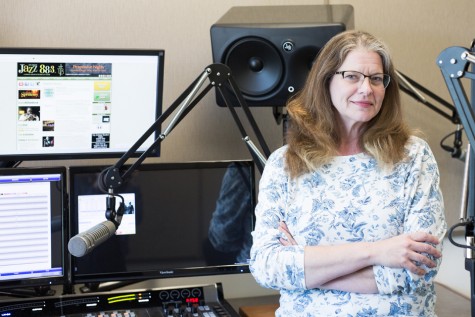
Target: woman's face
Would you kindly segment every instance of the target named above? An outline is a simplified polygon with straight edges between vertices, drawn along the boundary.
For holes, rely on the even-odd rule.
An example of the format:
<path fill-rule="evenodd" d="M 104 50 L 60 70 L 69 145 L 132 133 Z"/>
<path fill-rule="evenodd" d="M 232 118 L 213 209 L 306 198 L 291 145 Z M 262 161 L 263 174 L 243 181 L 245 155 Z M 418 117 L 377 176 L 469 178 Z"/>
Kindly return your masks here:
<path fill-rule="evenodd" d="M 334 74 L 330 83 L 330 93 L 332 102 L 339 115 L 338 117 L 346 130 L 349 131 L 353 128 L 358 127 L 374 118 L 380 110 L 385 94 L 385 89 L 383 85 L 370 82 L 370 78 L 364 76 L 364 80 L 358 80 L 351 77 L 344 79 L 342 74 Z M 383 74 L 383 67 L 381 57 L 375 52 L 360 48 L 349 53 L 343 63 L 337 71 L 355 71 L 366 75 Z"/>

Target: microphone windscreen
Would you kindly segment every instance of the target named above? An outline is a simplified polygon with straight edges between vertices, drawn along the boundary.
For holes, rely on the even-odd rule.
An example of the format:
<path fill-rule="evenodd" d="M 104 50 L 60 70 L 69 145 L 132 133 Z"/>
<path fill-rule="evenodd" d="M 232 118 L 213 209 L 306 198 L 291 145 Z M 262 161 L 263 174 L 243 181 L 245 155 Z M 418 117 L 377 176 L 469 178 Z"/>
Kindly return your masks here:
<path fill-rule="evenodd" d="M 105 241 L 113 235 L 116 231 L 116 227 L 114 223 L 110 221 L 105 221 L 89 229 L 84 232 L 78 234 L 69 240 L 68 249 L 70 253 L 74 256 L 79 257 L 83 256 Z"/>

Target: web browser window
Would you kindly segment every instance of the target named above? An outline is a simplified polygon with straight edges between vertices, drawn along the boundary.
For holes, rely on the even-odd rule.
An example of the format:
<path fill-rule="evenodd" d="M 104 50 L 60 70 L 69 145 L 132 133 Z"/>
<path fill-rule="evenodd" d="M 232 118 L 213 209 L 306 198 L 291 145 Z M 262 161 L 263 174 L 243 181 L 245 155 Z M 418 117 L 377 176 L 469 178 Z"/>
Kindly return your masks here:
<path fill-rule="evenodd" d="M 155 121 L 161 113 L 163 81 L 163 51 L 145 51 L 97 50 L 85 51 L 77 50 L 19 49 L 10 51 L 0 48 L 0 105 L 0 132 L 3 137 L 0 158 L 7 156 L 13 159 L 34 159 L 48 155 L 52 158 L 72 158 L 76 156 L 119 157 L 133 145 Z M 143 152 L 151 146 L 155 138 L 151 134 L 136 152 Z"/>

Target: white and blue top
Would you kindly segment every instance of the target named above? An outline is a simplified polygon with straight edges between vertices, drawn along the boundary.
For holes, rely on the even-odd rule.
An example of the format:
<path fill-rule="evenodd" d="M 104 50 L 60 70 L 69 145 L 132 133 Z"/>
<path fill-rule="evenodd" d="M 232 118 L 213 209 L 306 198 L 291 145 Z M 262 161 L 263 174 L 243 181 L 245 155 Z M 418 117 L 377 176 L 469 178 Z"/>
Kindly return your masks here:
<path fill-rule="evenodd" d="M 369 242 L 389 238 L 405 233 L 420 231 L 431 233 L 442 241 L 447 229 L 444 213 L 443 199 L 439 186 L 439 173 L 436 161 L 427 143 L 414 135 L 405 146 L 407 159 L 391 168 L 381 169 L 374 158 L 364 153 L 336 157 L 316 171 L 291 179 L 286 171 L 284 158 L 287 146 L 281 147 L 269 157 L 260 181 L 256 218 L 250 264 L 251 273 L 259 284 L 265 287 L 280 290 L 280 306 L 275 316 L 290 317 L 307 316 L 337 316 L 354 317 L 377 316 L 435 316 L 435 300 L 434 279 L 442 259 L 437 259 L 437 268 L 426 268 L 427 274 L 420 276 L 403 269 L 378 266 L 373 267 L 374 275 L 379 292 L 375 294 L 364 294 L 314 288 L 309 290 L 305 285 L 304 256 L 304 245 L 333 245 L 364 241 Z M 278 231 L 279 221 L 284 221 L 299 245 L 283 246 L 278 239 L 284 235 Z M 441 250 L 442 243 L 436 247 Z"/>

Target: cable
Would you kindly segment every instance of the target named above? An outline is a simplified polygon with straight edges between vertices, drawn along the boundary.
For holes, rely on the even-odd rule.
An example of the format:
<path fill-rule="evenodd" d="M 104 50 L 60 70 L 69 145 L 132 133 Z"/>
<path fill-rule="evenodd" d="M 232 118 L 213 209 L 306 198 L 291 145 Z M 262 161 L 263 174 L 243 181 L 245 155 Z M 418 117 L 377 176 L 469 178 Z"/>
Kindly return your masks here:
<path fill-rule="evenodd" d="M 444 136 L 440 142 L 440 144 L 441 148 L 448 152 L 452 153 L 454 149 L 450 146 L 443 144 L 450 136 L 454 135 L 456 131 L 454 131 Z"/>
<path fill-rule="evenodd" d="M 452 226 L 449 230 L 448 233 L 448 238 L 451 243 L 455 246 L 462 248 L 468 249 L 475 250 L 475 247 L 473 246 L 466 245 L 462 244 L 460 244 L 454 241 L 452 235 L 454 230 L 458 227 L 472 225 L 472 222 L 470 221 L 464 221 L 466 222 L 461 222 Z"/>
<path fill-rule="evenodd" d="M 441 139 L 440 144 L 441 148 L 450 153 L 453 158 L 457 158 L 461 160 L 465 160 L 465 151 L 462 150 L 463 141 L 462 140 L 462 133 L 464 129 L 461 125 L 458 125 L 457 130 L 454 131 L 448 134 L 444 137 Z M 453 147 L 443 143 L 452 135 L 454 135 Z"/>

